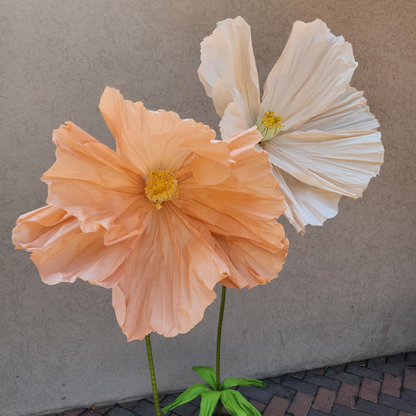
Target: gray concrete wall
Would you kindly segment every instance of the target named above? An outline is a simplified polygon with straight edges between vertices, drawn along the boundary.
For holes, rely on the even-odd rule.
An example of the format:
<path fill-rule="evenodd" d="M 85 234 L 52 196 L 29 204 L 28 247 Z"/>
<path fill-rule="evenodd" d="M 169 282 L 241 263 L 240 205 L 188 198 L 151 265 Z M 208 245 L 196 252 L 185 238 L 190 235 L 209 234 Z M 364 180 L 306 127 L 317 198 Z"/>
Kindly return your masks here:
<path fill-rule="evenodd" d="M 113 148 L 114 143 L 97 106 L 106 85 L 120 89 L 126 98 L 144 102 L 147 108 L 175 110 L 182 116 L 216 126 L 219 120 L 197 77 L 200 41 L 214 30 L 217 20 L 242 15 L 252 27 L 254 52 L 258 63 L 261 86 L 284 47 L 294 21 L 322 18 L 334 32 L 352 43 L 358 65 L 352 85 L 364 90 L 371 109 L 380 122 L 386 154 L 380 175 L 372 180 L 362 200 L 341 199 L 339 215 L 320 228 L 309 228 L 302 238 L 282 219 L 292 245 L 281 278 L 262 288 L 228 291 L 223 342 L 223 375 L 259 377 L 416 349 L 415 206 L 416 105 L 415 40 L 416 2 L 407 0 L 299 0 L 196 1 L 139 0 L 0 0 L 0 93 L 1 226 L 0 355 L 0 414 L 9 416 L 46 413 L 51 410 L 107 402 L 148 395 L 151 391 L 144 341 L 128 343 L 117 324 L 111 304 L 111 292 L 82 282 L 49 287 L 43 284 L 27 253 L 14 250 L 10 238 L 17 216 L 44 204 L 48 188 L 38 179 L 55 161 L 51 132 L 68 119 Z M 172 339 L 152 336 L 160 392 L 184 389 L 199 378 L 190 370 L 193 365 L 213 365 L 219 301 L 207 308 L 205 319 L 189 333 Z"/>

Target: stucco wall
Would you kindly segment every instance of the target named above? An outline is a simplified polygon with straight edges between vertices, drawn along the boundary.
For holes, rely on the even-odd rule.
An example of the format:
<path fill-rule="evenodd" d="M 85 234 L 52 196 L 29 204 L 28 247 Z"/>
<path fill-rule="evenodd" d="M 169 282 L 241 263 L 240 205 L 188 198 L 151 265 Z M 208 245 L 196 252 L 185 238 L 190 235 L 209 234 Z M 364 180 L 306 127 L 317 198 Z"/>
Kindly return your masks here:
<path fill-rule="evenodd" d="M 114 142 L 98 110 L 98 101 L 106 85 L 120 89 L 126 99 L 145 102 L 146 108 L 176 110 L 181 116 L 216 126 L 219 120 L 197 77 L 200 41 L 212 32 L 218 20 L 242 15 L 251 26 L 261 86 L 284 47 L 294 21 L 323 19 L 334 33 L 352 43 L 358 65 L 352 85 L 364 91 L 371 109 L 380 121 L 386 155 L 380 175 L 372 180 L 362 199 L 355 201 L 342 198 L 338 216 L 319 228 L 309 228 L 302 238 L 282 219 L 292 245 L 283 271 L 275 282 L 249 291 L 228 291 L 223 341 L 223 375 L 259 377 L 416 349 L 415 208 L 416 204 L 415 143 L 416 76 L 415 69 L 415 34 L 416 2 L 408 0 L 336 0 L 248 1 L 76 0 L 0 0 L 0 94 L 1 226 L 0 353 L 0 414 L 9 416 L 35 414 L 53 410 L 148 395 L 151 391 L 144 341 L 128 343 L 117 324 L 111 304 L 111 292 L 82 282 L 52 286 L 43 285 L 27 253 L 14 250 L 10 238 L 17 216 L 44 204 L 48 189 L 38 178 L 55 162 L 51 131 L 69 119 L 114 149 Z M 183 389 L 197 380 L 192 365 L 214 365 L 216 324 L 219 307 L 218 300 L 207 309 L 205 319 L 188 334 L 169 339 L 152 335 L 159 392 Z"/>

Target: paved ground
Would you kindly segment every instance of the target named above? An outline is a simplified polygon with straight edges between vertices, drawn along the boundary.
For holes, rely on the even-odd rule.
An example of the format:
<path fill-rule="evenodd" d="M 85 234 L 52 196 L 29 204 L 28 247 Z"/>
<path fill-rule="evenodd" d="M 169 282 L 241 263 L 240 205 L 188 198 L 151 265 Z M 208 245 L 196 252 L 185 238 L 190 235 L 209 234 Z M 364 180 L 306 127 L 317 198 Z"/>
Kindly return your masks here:
<path fill-rule="evenodd" d="M 368 360 L 281 376 L 263 380 L 266 384 L 265 388 L 249 387 L 241 387 L 237 389 L 265 416 L 407 416 L 416 415 L 416 352 Z M 54 416 L 155 416 L 154 404 L 151 398 L 138 401 L 95 407 L 69 410 Z M 169 416 L 199 416 L 198 399 L 190 403 L 179 407 Z M 166 406 L 174 401 L 175 395 L 160 396 L 161 406 Z"/>

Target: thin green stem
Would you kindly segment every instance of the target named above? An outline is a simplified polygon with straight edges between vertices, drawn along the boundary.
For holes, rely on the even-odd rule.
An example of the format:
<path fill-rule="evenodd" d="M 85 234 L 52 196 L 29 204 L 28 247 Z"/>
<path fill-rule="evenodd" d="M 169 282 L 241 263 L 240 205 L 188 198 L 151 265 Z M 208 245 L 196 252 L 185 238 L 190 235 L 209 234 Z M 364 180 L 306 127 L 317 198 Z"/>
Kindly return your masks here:
<path fill-rule="evenodd" d="M 152 352 L 150 337 L 151 336 L 147 335 L 145 336 L 146 340 L 146 345 L 149 365 L 151 380 L 153 395 L 156 413 L 157 416 L 161 416 L 161 412 L 159 402 L 156 381 Z"/>
<path fill-rule="evenodd" d="M 216 361 L 216 380 L 217 390 L 220 391 L 220 358 L 221 340 L 221 336 L 224 313 L 226 296 L 226 288 L 224 285 L 222 288 L 222 292 L 220 312 L 218 326 L 217 338 Z M 219 400 L 218 405 L 218 416 L 221 416 L 221 400 Z"/>

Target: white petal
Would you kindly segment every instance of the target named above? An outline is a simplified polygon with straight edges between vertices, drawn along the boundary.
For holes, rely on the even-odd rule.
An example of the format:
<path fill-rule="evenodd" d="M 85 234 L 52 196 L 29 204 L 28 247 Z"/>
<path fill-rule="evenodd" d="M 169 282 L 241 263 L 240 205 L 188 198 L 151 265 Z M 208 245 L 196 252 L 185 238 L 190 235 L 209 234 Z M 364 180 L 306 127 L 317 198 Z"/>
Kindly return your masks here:
<path fill-rule="evenodd" d="M 274 166 L 273 173 L 280 183 L 280 190 L 284 196 L 287 208 L 284 214 L 299 233 L 304 234 L 306 225 L 322 225 L 326 219 L 333 218 L 338 212 L 338 203 L 341 195 L 333 192 L 311 187 L 299 181 L 287 174 L 283 171 Z"/>
<path fill-rule="evenodd" d="M 219 124 L 222 138 L 224 140 L 228 139 L 235 134 L 239 133 L 250 128 L 254 126 L 248 119 L 245 112 L 246 108 L 245 104 L 243 100 L 240 96 L 237 96 L 232 103 L 229 104 L 225 111 L 222 119 Z"/>
<path fill-rule="evenodd" d="M 219 22 L 216 28 L 211 35 L 205 38 L 201 44 L 201 64 L 198 70 L 199 77 L 204 86 L 207 95 L 213 98 L 215 84 L 220 77 L 223 84 L 231 87 L 235 95 L 241 97 L 245 105 L 244 115 L 247 117 L 251 127 L 255 124 L 260 104 L 258 76 L 253 53 L 251 38 L 250 27 L 240 16 L 235 19 L 229 19 Z M 230 96 L 230 103 L 233 97 Z M 223 97 L 217 101 L 222 101 Z"/>
<path fill-rule="evenodd" d="M 379 126 L 377 119 L 369 111 L 369 107 L 366 105 L 367 101 L 363 96 L 363 92 L 358 91 L 354 88 L 348 86 L 345 91 L 325 108 L 322 113 L 314 117 L 301 126 L 297 131 L 306 131 L 316 129 L 321 131 L 333 133 L 343 131 L 369 132 L 376 131 Z"/>
<path fill-rule="evenodd" d="M 371 178 L 377 174 L 383 161 L 384 150 L 380 140 L 381 135 L 376 130 L 379 125 L 374 116 L 370 113 L 363 94 L 348 86 L 342 94 L 325 107 L 322 113 L 309 120 L 297 131 L 287 132 L 277 136 L 270 141 L 262 143 L 262 147 L 269 152 L 271 161 L 274 166 L 274 172 L 280 183 L 280 188 L 285 197 L 287 209 L 285 214 L 298 231 L 303 232 L 306 224 L 321 225 L 325 220 L 336 215 L 338 202 L 341 195 L 357 198 L 361 196 Z"/>
<path fill-rule="evenodd" d="M 215 108 L 218 115 L 221 119 L 224 115 L 224 112 L 228 105 L 235 99 L 236 95 L 235 91 L 220 78 L 218 78 L 213 87 L 212 96 Z"/>
<path fill-rule="evenodd" d="M 361 132 L 347 131 L 336 133 L 329 133 L 316 130 L 312 130 L 308 132 L 292 132 L 277 137 L 263 144 L 264 149 L 270 154 L 271 163 L 302 182 L 318 188 L 355 198 L 360 197 L 367 186 L 370 179 L 378 173 L 383 160 L 384 150 L 380 140 L 381 134 L 377 132 Z"/>
<path fill-rule="evenodd" d="M 331 34 L 325 23 L 319 20 L 310 23 L 295 22 L 292 31 L 285 49 L 269 75 L 265 85 L 263 100 L 260 109 L 259 116 L 269 110 L 273 111 L 284 118 L 285 131 L 298 128 L 311 118 L 319 114 L 347 88 L 357 64 L 354 59 L 351 45 L 345 41 L 342 36 L 336 37 Z"/>

